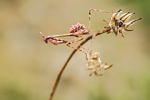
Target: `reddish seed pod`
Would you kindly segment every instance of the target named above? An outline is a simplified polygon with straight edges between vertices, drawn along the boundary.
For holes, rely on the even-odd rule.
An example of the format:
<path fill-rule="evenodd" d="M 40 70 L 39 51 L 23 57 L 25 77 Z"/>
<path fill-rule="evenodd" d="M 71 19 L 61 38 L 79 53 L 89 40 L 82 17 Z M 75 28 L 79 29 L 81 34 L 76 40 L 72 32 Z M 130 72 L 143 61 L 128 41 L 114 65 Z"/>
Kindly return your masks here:
<path fill-rule="evenodd" d="M 86 28 L 83 24 L 77 23 L 77 25 L 72 25 L 72 28 L 70 28 L 70 33 L 74 33 L 81 29 L 83 30 L 87 29 Z"/>

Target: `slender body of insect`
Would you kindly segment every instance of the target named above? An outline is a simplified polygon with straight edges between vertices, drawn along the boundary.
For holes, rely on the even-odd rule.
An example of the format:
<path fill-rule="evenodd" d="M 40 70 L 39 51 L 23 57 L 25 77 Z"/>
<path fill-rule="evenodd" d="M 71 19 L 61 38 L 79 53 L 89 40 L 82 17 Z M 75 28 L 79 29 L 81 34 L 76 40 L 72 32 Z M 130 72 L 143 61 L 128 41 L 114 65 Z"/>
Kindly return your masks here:
<path fill-rule="evenodd" d="M 67 43 L 67 41 L 62 39 L 56 38 L 57 37 L 61 37 L 59 36 L 55 36 L 57 35 L 51 36 L 47 36 L 47 37 L 40 32 L 41 36 L 42 34 L 42 39 L 46 42 L 44 43 L 48 43 L 48 39 L 49 41 L 50 42 L 55 45 L 63 43 Z"/>
<path fill-rule="evenodd" d="M 49 43 L 50 42 L 55 45 L 65 43 L 67 43 L 67 41 L 62 39 L 57 38 L 59 37 L 63 37 L 70 36 L 78 37 L 73 40 L 71 41 L 73 42 L 66 44 L 68 45 L 72 43 L 77 42 L 83 39 L 82 35 L 86 35 L 90 33 L 88 32 L 90 31 L 86 30 L 86 28 L 83 24 L 77 23 L 77 25 L 73 25 L 71 29 L 70 27 L 70 33 L 68 34 L 55 35 L 51 36 L 46 36 L 48 37 L 44 36 L 40 31 L 40 35 L 41 34 L 43 38 L 42 38 L 47 44 L 49 39 Z"/>

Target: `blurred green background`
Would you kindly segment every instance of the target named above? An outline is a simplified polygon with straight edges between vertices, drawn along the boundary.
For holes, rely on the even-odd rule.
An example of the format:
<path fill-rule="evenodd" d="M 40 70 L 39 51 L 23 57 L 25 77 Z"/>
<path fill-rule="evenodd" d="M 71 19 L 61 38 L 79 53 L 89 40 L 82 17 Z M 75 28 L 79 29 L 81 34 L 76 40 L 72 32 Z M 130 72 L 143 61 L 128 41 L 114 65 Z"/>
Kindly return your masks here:
<path fill-rule="evenodd" d="M 150 36 L 149 32 L 150 22 L 150 15 L 149 11 L 150 7 L 150 0 L 0 0 L 0 100 L 48 100 L 53 85 L 57 75 L 66 60 L 72 51 L 72 49 L 67 47 L 65 44 L 56 46 L 51 44 L 45 44 L 41 39 L 40 32 L 46 35 L 62 34 L 69 33 L 69 28 L 79 22 L 83 24 L 88 28 L 88 10 L 91 8 L 101 9 L 107 11 L 123 9 L 123 12 L 131 11 L 136 13 L 130 20 L 142 17 L 144 19 L 129 27 L 135 29 L 133 32 L 125 32 L 125 39 L 119 34 L 117 37 L 113 34 L 104 34 L 97 37 L 95 39 L 92 47 L 93 51 L 97 51 L 100 52 L 102 61 L 115 66 L 105 72 L 104 76 L 100 77 L 93 76 L 89 78 L 89 71 L 86 70 L 86 64 L 85 55 L 78 51 L 71 60 L 63 74 L 62 78 L 53 99 L 56 100 L 150 100 L 150 59 L 150 44 Z M 110 20 L 111 14 L 92 11 L 91 29 L 100 30 L 107 24 L 102 21 L 104 19 Z M 89 42 L 83 47 L 88 48 Z M 66 39 L 70 40 L 73 38 L 68 38 Z"/>

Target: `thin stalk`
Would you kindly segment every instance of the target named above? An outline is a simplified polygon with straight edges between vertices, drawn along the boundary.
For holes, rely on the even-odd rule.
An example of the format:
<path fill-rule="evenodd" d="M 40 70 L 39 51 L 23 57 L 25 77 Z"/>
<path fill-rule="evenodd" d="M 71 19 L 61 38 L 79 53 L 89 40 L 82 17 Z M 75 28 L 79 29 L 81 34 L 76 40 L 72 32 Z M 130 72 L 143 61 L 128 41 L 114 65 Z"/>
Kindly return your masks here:
<path fill-rule="evenodd" d="M 91 35 L 89 36 L 84 40 L 76 47 L 78 49 L 74 49 L 66 61 L 59 73 L 57 77 L 53 86 L 52 92 L 51 92 L 49 100 L 52 100 L 55 93 L 55 92 L 60 80 L 64 70 L 65 70 L 66 67 L 69 62 L 73 56 L 81 46 L 85 44 L 85 43 L 91 39 L 92 39 L 92 36 L 94 35 Z M 107 28 L 103 30 L 93 34 L 95 34 L 95 36 L 97 36 L 110 31 L 110 28 Z"/>

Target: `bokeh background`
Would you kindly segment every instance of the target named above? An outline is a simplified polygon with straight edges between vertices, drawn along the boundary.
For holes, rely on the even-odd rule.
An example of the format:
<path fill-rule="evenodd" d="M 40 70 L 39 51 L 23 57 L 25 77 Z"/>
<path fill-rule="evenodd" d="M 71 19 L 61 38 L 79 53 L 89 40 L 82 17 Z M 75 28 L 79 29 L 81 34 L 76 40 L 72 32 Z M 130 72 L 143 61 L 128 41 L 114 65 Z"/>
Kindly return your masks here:
<path fill-rule="evenodd" d="M 97 51 L 100 52 L 102 61 L 114 65 L 111 69 L 107 70 L 102 77 L 97 77 L 95 76 L 89 77 L 89 72 L 86 68 L 86 64 L 85 55 L 81 52 L 77 52 L 71 60 L 64 72 L 61 80 L 53 99 L 56 100 L 150 100 L 150 51 L 150 35 L 149 30 L 150 24 L 150 15 L 149 11 L 150 7 L 150 0 L 0 0 L 0 100 L 48 100 L 51 91 L 56 77 L 64 63 L 72 51 L 72 48 L 68 48 L 65 44 L 59 45 L 45 44 L 41 39 L 40 32 L 46 35 L 62 34 L 69 33 L 70 27 L 78 22 L 83 23 L 88 29 L 88 10 L 91 8 L 101 9 L 107 11 L 123 9 L 123 12 L 131 11 L 136 13 L 130 20 L 142 17 L 144 19 L 129 27 L 135 29 L 133 32 L 125 32 L 125 39 L 119 34 L 117 37 L 113 34 L 104 34 L 97 37 L 95 39 L 92 47 L 93 51 Z M 110 14 L 92 11 L 91 30 L 101 30 L 107 24 L 102 21 L 103 19 L 110 20 Z M 83 47 L 88 48 L 90 41 Z M 64 38 L 70 40 L 73 38 Z"/>

